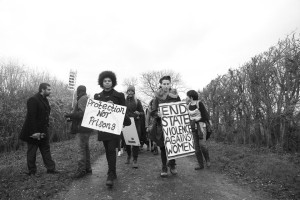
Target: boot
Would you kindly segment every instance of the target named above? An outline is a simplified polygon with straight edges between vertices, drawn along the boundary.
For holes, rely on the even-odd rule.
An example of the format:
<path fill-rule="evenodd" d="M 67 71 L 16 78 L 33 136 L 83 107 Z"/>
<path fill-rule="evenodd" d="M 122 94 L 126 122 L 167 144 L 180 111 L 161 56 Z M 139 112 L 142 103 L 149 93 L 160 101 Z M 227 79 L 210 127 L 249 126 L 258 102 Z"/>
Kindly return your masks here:
<path fill-rule="evenodd" d="M 198 170 L 204 169 L 204 166 L 198 166 L 193 169 Z"/>
<path fill-rule="evenodd" d="M 176 175 L 178 173 L 176 167 L 176 165 L 174 165 L 168 164 L 168 166 L 170 169 L 171 174 Z"/>
<path fill-rule="evenodd" d="M 106 185 L 110 187 L 114 186 L 113 185 L 114 175 L 112 172 L 109 172 L 106 182 Z"/>
<path fill-rule="evenodd" d="M 138 160 L 133 160 L 133 166 L 132 167 L 136 169 L 138 168 L 137 161 Z"/>
<path fill-rule="evenodd" d="M 92 174 L 92 169 L 86 169 L 86 173 L 88 174 Z"/>
<path fill-rule="evenodd" d="M 82 171 L 77 171 L 71 176 L 75 179 L 76 179 L 84 177 L 86 175 L 86 171 L 84 170 Z"/>
<path fill-rule="evenodd" d="M 158 155 L 158 149 L 156 145 L 154 148 L 153 156 L 154 155 Z"/>
<path fill-rule="evenodd" d="M 130 162 L 131 156 L 128 156 L 126 161 L 125 164 L 130 164 Z"/>

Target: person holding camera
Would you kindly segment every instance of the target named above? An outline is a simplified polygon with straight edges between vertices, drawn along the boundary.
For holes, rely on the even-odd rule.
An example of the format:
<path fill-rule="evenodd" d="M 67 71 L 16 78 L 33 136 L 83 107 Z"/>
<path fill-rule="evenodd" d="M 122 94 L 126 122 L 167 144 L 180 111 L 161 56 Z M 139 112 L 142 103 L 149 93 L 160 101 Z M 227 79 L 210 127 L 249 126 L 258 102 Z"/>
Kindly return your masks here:
<path fill-rule="evenodd" d="M 86 175 L 87 174 L 91 174 L 92 172 L 91 164 L 90 159 L 89 140 L 92 129 L 91 129 L 81 126 L 82 121 L 85 109 L 88 99 L 86 92 L 86 87 L 83 85 L 81 85 L 77 87 L 77 102 L 74 108 L 72 113 L 68 114 L 65 115 L 66 118 L 70 118 L 72 121 L 72 126 L 71 133 L 76 134 L 77 134 L 78 148 L 79 146 L 78 153 L 78 167 L 76 171 L 73 175 L 73 178 L 80 178 Z"/>

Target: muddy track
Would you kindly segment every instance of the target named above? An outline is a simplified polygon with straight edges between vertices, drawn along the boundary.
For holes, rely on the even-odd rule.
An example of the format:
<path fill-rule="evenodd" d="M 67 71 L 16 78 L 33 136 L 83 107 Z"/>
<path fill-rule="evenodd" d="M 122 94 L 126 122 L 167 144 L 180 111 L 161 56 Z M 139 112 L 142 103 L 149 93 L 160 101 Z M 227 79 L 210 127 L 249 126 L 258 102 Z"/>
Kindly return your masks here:
<path fill-rule="evenodd" d="M 212 169 L 206 169 L 199 171 L 195 171 L 196 158 L 193 156 L 177 159 L 177 163 L 178 175 L 173 175 L 169 174 L 167 178 L 162 178 L 159 176 L 161 169 L 160 155 L 156 156 L 149 152 L 143 150 L 138 159 L 139 169 L 133 169 L 131 164 L 125 164 L 126 156 L 126 151 L 121 157 L 117 157 L 117 173 L 118 177 L 114 184 L 113 188 L 109 189 L 105 185 L 107 169 L 106 155 L 102 155 L 93 165 L 93 174 L 74 181 L 68 189 L 57 194 L 53 199 L 70 199 L 74 200 L 91 199 L 121 199 L 158 200 L 162 199 L 166 200 L 181 199 L 187 200 L 189 199 L 214 200 L 264 200 L 269 199 L 267 195 L 261 191 L 253 191 L 248 187 L 239 185 L 226 176 L 213 170 L 213 162 Z"/>

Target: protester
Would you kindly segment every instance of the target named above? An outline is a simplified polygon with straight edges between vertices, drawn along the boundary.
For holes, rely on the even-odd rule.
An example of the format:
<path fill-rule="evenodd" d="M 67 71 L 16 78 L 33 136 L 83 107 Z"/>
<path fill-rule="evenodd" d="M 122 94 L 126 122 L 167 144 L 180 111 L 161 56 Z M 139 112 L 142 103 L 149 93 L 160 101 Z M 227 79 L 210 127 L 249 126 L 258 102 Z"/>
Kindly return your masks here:
<path fill-rule="evenodd" d="M 150 151 L 150 147 L 149 143 L 146 129 L 145 124 L 145 112 L 144 110 L 144 114 L 140 116 L 141 128 L 141 134 L 140 143 L 141 141 L 140 152 L 144 151 L 143 150 L 143 146 L 146 145 L 147 152 L 148 151 Z"/>
<path fill-rule="evenodd" d="M 82 121 L 85 109 L 88 99 L 86 92 L 86 87 L 82 85 L 81 85 L 77 87 L 77 102 L 74 108 L 72 113 L 68 114 L 65 115 L 66 118 L 70 118 L 72 121 L 72 128 L 71 132 L 76 133 L 77 133 L 78 147 L 79 148 L 78 153 L 78 167 L 76 171 L 73 176 L 73 178 L 80 178 L 87 174 L 91 174 L 92 172 L 91 164 L 90 159 L 89 140 L 92 129 L 91 129 L 81 126 Z"/>
<path fill-rule="evenodd" d="M 141 139 L 141 135 L 142 129 L 141 124 L 142 126 L 142 117 L 144 114 L 143 108 L 141 103 L 139 99 L 136 98 L 135 93 L 135 87 L 133 86 L 129 86 L 127 89 L 127 95 L 126 99 L 125 104 L 127 108 L 127 112 L 128 116 L 134 118 L 134 120 L 138 135 L 139 139 L 140 141 Z M 126 145 L 127 159 L 126 164 L 130 164 L 131 156 L 131 150 L 132 148 L 133 160 L 133 168 L 138 168 L 137 161 L 139 150 L 139 146 L 136 146 Z"/>
<path fill-rule="evenodd" d="M 47 83 L 41 83 L 39 86 L 39 92 L 27 100 L 27 111 L 26 118 L 21 131 L 20 135 L 20 139 L 27 142 L 27 166 L 29 171 L 25 174 L 31 175 L 35 175 L 37 171 L 36 162 L 36 154 L 38 148 L 41 153 L 45 167 L 47 168 L 47 173 L 52 174 L 60 173 L 56 170 L 55 163 L 52 158 L 50 150 L 49 137 L 48 129 L 49 125 L 49 117 L 51 109 L 47 98 L 51 93 L 51 86 Z"/>
<path fill-rule="evenodd" d="M 149 139 L 148 143 L 150 147 L 151 145 L 151 153 L 152 151 L 154 155 L 157 155 L 158 154 L 158 150 L 157 145 L 154 141 L 150 139 L 150 127 L 152 123 L 153 119 L 150 115 L 151 111 L 151 105 L 152 107 L 153 98 L 149 103 L 147 110 L 146 108 L 145 117 L 145 126 L 147 134 L 147 138 Z"/>
<path fill-rule="evenodd" d="M 210 167 L 210 162 L 208 149 L 206 144 L 207 134 L 205 126 L 206 128 L 206 123 L 210 123 L 209 120 L 209 116 L 207 111 L 204 105 L 201 101 L 198 100 L 198 94 L 195 90 L 191 90 L 187 92 L 187 96 L 186 100 L 191 122 L 191 126 L 194 139 L 196 158 L 197 156 L 198 166 L 194 168 L 196 169 L 194 170 L 199 170 L 204 168 L 204 164 L 203 157 L 204 156 L 206 163 L 207 167 Z"/>
<path fill-rule="evenodd" d="M 114 88 L 117 84 L 117 79 L 115 73 L 111 71 L 104 71 L 99 74 L 98 83 L 103 90 L 101 92 L 94 95 L 94 99 L 97 100 L 115 104 L 125 106 L 125 97 L 123 93 L 119 92 L 117 92 Z M 99 131 L 98 132 L 98 140 L 103 142 L 105 148 L 107 161 L 108 163 L 108 174 L 106 182 L 107 187 L 108 186 L 113 186 L 113 181 L 117 178 L 116 169 L 116 148 L 118 148 L 118 144 L 120 140 L 120 135 L 112 134 L 107 132 Z M 129 126 L 131 123 L 130 119 L 125 116 L 124 122 L 123 125 Z"/>
<path fill-rule="evenodd" d="M 152 104 L 151 111 L 151 116 L 156 118 L 156 128 L 152 128 L 151 133 L 152 134 L 150 134 L 152 138 L 157 144 L 160 147 L 161 153 L 162 168 L 161 177 L 167 177 L 168 173 L 167 165 L 168 167 L 170 168 L 170 172 L 174 175 L 177 174 L 176 163 L 175 159 L 173 159 L 169 160 L 168 165 L 167 162 L 167 157 L 165 148 L 164 143 L 164 137 L 163 135 L 161 119 L 162 115 L 159 111 L 159 104 L 163 103 L 167 103 L 176 102 L 180 101 L 180 97 L 178 95 L 176 90 L 175 89 L 171 89 L 171 77 L 169 76 L 164 76 L 159 80 L 160 86 L 161 88 L 155 93 L 155 97 Z M 154 137 L 152 136 L 155 135 Z"/>

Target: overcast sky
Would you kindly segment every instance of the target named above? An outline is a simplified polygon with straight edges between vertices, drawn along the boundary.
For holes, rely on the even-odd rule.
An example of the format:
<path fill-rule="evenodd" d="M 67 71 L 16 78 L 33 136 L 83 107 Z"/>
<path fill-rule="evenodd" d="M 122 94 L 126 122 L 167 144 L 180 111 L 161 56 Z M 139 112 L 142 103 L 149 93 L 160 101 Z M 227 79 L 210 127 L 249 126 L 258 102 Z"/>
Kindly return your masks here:
<path fill-rule="evenodd" d="M 53 0 L 49 1 L 37 0 L 0 0 L 0 60 L 14 59 L 25 66 L 49 71 L 50 74 L 67 83 L 70 69 L 78 69 L 78 79 L 77 83 L 86 85 L 90 94 L 100 91 L 97 81 L 98 74 L 104 70 L 112 70 L 117 74 L 119 85 L 117 90 L 123 90 L 122 85 L 124 78 L 138 77 L 140 73 L 152 70 L 172 69 L 182 75 L 182 79 L 189 89 L 200 89 L 204 87 L 214 78 L 227 72 L 229 68 L 238 68 L 257 54 L 267 50 L 279 40 L 294 32 L 299 34 L 300 24 L 300 0 L 242 0 L 170 1 L 158 0 L 144 1 L 140 0 L 136 1 L 124 0 L 116 1 L 104 0 L 85 1 L 65 0 Z"/>

